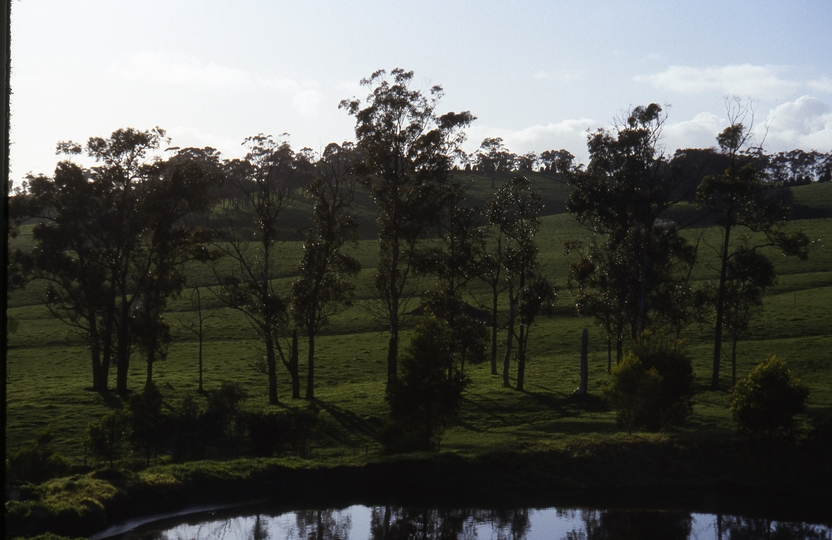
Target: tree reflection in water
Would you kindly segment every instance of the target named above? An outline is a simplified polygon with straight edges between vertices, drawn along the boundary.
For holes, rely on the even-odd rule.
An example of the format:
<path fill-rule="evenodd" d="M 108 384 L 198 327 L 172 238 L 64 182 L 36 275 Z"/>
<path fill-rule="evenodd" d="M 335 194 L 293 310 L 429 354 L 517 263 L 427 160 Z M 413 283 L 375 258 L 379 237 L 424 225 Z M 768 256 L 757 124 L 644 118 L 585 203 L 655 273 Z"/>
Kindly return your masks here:
<path fill-rule="evenodd" d="M 492 524 L 492 538 L 495 532 L 497 540 L 524 540 L 530 528 L 529 509 L 493 510 L 474 510 L 466 509 L 456 510 L 416 509 L 385 506 L 372 508 L 370 532 L 370 540 L 474 540 L 478 538 L 478 526 L 484 524 Z"/>
<path fill-rule="evenodd" d="M 352 523 L 350 514 L 344 511 L 324 510 L 305 510 L 295 512 L 298 537 L 299 539 L 314 540 L 349 540 Z"/>
<path fill-rule="evenodd" d="M 566 540 L 603 540 L 647 538 L 660 538 L 668 540 L 686 540 L 690 537 L 693 519 L 690 513 L 673 511 L 598 510 L 580 510 L 584 526 L 584 531 L 574 530 L 566 534 Z"/>
<path fill-rule="evenodd" d="M 717 528 L 717 540 L 826 540 L 830 539 L 829 529 L 798 522 L 774 522 L 770 519 L 760 518 L 748 518 L 736 516 L 717 516 L 716 520 Z"/>
<path fill-rule="evenodd" d="M 206 515 L 186 517 L 177 525 L 131 531 L 119 537 L 120 540 L 458 540 L 601 540 L 659 538 L 669 540 L 698 539 L 731 540 L 768 539 L 779 540 L 832 540 L 832 533 L 828 526 L 725 515 L 706 515 L 680 511 L 561 509 L 431 509 L 390 506 L 365 507 L 356 506 L 338 510 L 305 510 L 281 513 L 258 508 L 257 513 L 217 516 L 206 519 Z"/>

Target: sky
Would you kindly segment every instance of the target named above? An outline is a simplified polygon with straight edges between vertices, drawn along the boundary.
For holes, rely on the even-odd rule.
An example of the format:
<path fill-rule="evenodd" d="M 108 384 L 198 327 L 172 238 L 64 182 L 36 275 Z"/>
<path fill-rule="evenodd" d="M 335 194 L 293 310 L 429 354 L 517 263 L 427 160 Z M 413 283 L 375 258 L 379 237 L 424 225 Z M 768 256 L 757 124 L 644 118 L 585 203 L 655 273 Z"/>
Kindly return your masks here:
<path fill-rule="evenodd" d="M 304 0 L 222 0 L 12 0 L 11 180 L 17 185 L 28 173 L 51 175 L 58 160 L 54 150 L 59 141 L 85 142 L 89 137 L 105 137 L 117 129 L 163 127 L 176 146 L 215 147 L 228 159 L 245 155 L 244 138 L 262 133 L 285 137 L 296 150 L 306 146 L 320 152 L 328 143 L 354 139 L 354 118 L 338 108 L 339 101 L 369 94 L 358 82 L 379 69 L 414 70 L 413 87 L 427 91 L 437 83 L 445 89 L 438 112 L 469 110 L 477 119 L 467 131 L 466 151 L 474 152 L 485 137 L 502 137 L 507 147 L 518 154 L 564 148 L 585 161 L 587 132 L 610 126 L 634 106 L 660 103 L 667 113 L 662 142 L 663 149 L 714 147 L 716 135 L 730 123 L 726 103 L 737 97 L 752 111 L 756 142 L 772 153 L 796 148 L 832 152 L 832 0 L 747 1 L 479 0 Z"/>

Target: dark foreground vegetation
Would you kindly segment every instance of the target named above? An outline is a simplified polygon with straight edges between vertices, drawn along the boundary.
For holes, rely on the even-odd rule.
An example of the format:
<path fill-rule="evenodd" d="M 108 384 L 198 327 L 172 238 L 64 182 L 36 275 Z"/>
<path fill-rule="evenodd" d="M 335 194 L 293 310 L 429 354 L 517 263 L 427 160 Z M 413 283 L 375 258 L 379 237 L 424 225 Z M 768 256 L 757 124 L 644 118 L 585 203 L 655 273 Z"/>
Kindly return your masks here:
<path fill-rule="evenodd" d="M 731 124 L 716 138 L 718 149 L 680 151 L 670 159 L 658 151 L 664 113 L 656 104 L 634 108 L 612 127 L 589 135 L 590 163 L 577 166 L 565 150 L 513 158 L 498 139 L 487 139 L 474 157 L 459 152 L 470 112 L 438 114 L 441 87 L 425 93 L 410 88 L 412 73 L 396 70 L 367 78 L 368 98 L 340 104 L 356 121 L 356 143 L 330 144 L 321 156 L 265 135 L 248 138 L 245 159 L 224 161 L 213 149 L 173 149 L 163 158 L 164 131 L 121 130 L 83 145 L 59 143 L 68 157 L 51 176 L 30 177 L 10 201 L 17 235 L 12 239 L 6 476 L 6 536 L 42 534 L 87 535 L 121 518 L 202 503 L 277 498 L 289 505 L 394 502 L 506 505 L 557 503 L 603 505 L 606 497 L 656 504 L 682 504 L 708 511 L 748 501 L 750 512 L 769 511 L 826 521 L 822 505 L 832 477 L 832 322 L 832 185 L 823 153 L 766 156 L 749 138 L 741 102 L 730 103 Z"/>

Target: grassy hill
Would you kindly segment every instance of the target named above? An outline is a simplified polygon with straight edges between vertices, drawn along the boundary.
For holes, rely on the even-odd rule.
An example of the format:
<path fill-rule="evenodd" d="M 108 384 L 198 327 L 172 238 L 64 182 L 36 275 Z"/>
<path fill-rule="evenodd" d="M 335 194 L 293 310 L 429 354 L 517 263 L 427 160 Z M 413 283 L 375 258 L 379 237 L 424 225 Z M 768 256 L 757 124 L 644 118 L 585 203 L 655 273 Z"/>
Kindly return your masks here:
<path fill-rule="evenodd" d="M 569 190 L 560 177 L 534 173 L 531 180 L 544 197 L 545 216 L 537 239 L 544 267 L 558 287 L 560 298 L 556 315 L 531 329 L 525 393 L 501 387 L 501 378 L 490 375 L 489 365 L 465 366 L 472 383 L 466 391 L 460 422 L 445 435 L 443 450 L 465 454 L 480 454 L 500 450 L 531 449 L 567 440 L 601 440 L 619 432 L 613 417 L 597 396 L 606 375 L 606 342 L 592 321 L 576 316 L 573 293 L 564 287 L 569 260 L 563 254 L 563 241 L 588 235 L 565 211 L 564 202 Z M 84 462 L 83 437 L 86 426 L 120 403 L 118 397 L 91 392 L 90 359 L 82 341 L 70 328 L 53 318 L 39 300 L 38 283 L 11 296 L 9 313 L 20 325 L 9 338 L 7 448 L 12 451 L 50 425 L 57 450 L 77 463 Z M 773 352 L 787 361 L 794 373 L 811 387 L 809 416 L 832 412 L 832 247 L 832 184 L 817 184 L 793 188 L 794 201 L 805 218 L 794 222 L 815 241 L 808 261 L 802 262 L 773 254 L 780 277 L 778 286 L 765 300 L 765 310 L 741 345 L 738 372 L 740 377 Z M 374 295 L 372 286 L 377 245 L 372 203 L 366 195 L 358 200 L 362 239 L 353 252 L 365 266 L 358 279 L 358 302 L 337 317 L 318 339 L 316 405 L 321 412 L 324 431 L 315 457 L 334 458 L 376 448 L 375 432 L 387 412 L 384 396 L 387 336 L 370 314 Z M 222 307 L 209 293 L 203 295 L 214 318 L 207 321 L 204 377 L 206 388 L 217 388 L 223 380 L 239 382 L 248 393 L 247 410 L 267 409 L 266 377 L 250 367 L 262 354 L 254 332 L 240 314 Z M 694 438 L 733 437 L 729 405 L 730 370 L 723 367 L 723 390 L 710 391 L 711 328 L 694 326 L 685 333 L 696 372 L 697 394 L 693 419 L 674 433 Z M 168 405 L 174 407 L 184 394 L 197 389 L 197 344 L 194 336 L 182 326 L 195 316 L 187 290 L 167 315 L 175 334 L 168 359 L 154 366 L 154 377 Z M 579 401 L 569 397 L 579 384 L 579 347 L 582 328 L 590 329 L 590 399 Z M 688 229 L 690 237 L 702 236 L 701 259 L 693 278 L 704 281 L 715 276 L 707 264 L 716 257 L 707 245 L 715 245 L 718 233 L 711 229 Z M 472 174 L 461 178 L 471 183 L 470 197 L 481 208 L 493 192 L 490 179 Z M 299 242 L 286 242 L 281 277 L 287 287 L 293 279 L 300 250 Z M 279 392 L 284 407 L 307 407 L 306 400 L 290 400 L 290 380 L 283 372 Z M 137 355 L 131 365 L 130 387 L 137 390 L 143 386 L 145 365 Z M 207 268 L 195 264 L 189 271 L 192 284 L 209 284 L 213 276 Z M 30 230 L 24 227 L 15 244 L 30 243 Z M 302 365 L 306 355 L 302 344 L 300 354 Z M 294 218 L 302 220 L 300 209 Z"/>

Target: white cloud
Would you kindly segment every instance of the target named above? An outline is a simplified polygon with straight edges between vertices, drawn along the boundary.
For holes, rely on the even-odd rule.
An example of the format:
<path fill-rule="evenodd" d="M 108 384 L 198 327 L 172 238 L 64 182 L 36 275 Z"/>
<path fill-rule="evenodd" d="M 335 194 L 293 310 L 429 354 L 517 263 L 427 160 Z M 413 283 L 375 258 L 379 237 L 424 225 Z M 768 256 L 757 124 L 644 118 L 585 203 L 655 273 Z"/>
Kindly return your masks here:
<path fill-rule="evenodd" d="M 666 124 L 664 130 L 664 142 L 670 154 L 677 149 L 686 148 L 707 148 L 715 146 L 715 137 L 726 127 L 727 121 L 710 112 L 701 112 L 689 120 L 671 124 Z"/>
<path fill-rule="evenodd" d="M 307 118 L 314 115 L 320 102 L 323 98 L 323 94 L 317 90 L 318 84 L 311 81 L 299 81 L 289 78 L 268 78 L 232 67 L 211 63 L 206 63 L 192 56 L 155 51 L 144 51 L 133 55 L 125 61 L 113 64 L 110 69 L 111 73 L 128 80 L 133 81 L 176 86 L 187 86 L 201 88 L 239 90 L 265 89 L 279 92 L 291 96 L 292 107 L 299 116 Z"/>
<path fill-rule="evenodd" d="M 782 78 L 778 75 L 782 68 L 770 65 L 760 66 L 744 64 L 718 67 L 699 68 L 686 66 L 671 66 L 664 71 L 653 75 L 634 77 L 637 82 L 647 82 L 660 89 L 686 94 L 714 92 L 730 95 L 748 96 L 756 99 L 781 96 L 795 91 L 800 85 L 796 82 Z"/>
<path fill-rule="evenodd" d="M 317 112 L 318 108 L 324 97 L 320 91 L 316 90 L 305 90 L 294 94 L 292 101 L 292 106 L 300 116 L 307 118 L 314 116 Z"/>
<path fill-rule="evenodd" d="M 782 104 L 773 109 L 768 113 L 766 123 L 768 130 L 766 145 L 770 151 L 782 151 L 796 148 L 813 149 L 823 152 L 832 151 L 832 109 L 824 102 L 811 96 L 803 96 L 794 101 Z"/>
<path fill-rule="evenodd" d="M 204 63 L 194 57 L 183 55 L 173 55 L 168 53 L 155 51 L 144 51 L 133 55 L 124 62 L 113 64 L 109 70 L 113 73 L 130 81 L 142 81 L 180 86 L 184 85 L 215 88 L 228 88 L 249 85 L 253 83 L 251 74 L 247 72 L 233 68 L 212 63 Z"/>
<path fill-rule="evenodd" d="M 818 80 L 812 80 L 807 83 L 808 87 L 813 90 L 820 93 L 832 93 L 832 78 L 828 77 L 823 77 Z"/>
<path fill-rule="evenodd" d="M 550 149 L 566 149 L 574 154 L 579 161 L 585 160 L 587 155 L 586 149 L 587 131 L 600 125 L 597 121 L 586 118 L 569 119 L 556 123 L 549 123 L 545 125 L 538 124 L 514 131 L 477 125 L 472 126 L 468 131 L 468 142 L 465 146 L 465 151 L 474 152 L 478 148 L 481 141 L 487 137 L 501 137 L 506 147 L 511 151 L 518 154 L 522 154 L 533 151 L 537 153 Z"/>
<path fill-rule="evenodd" d="M 554 73 L 543 70 L 538 71 L 533 75 L 533 79 L 542 80 L 576 81 L 583 77 L 583 71 L 579 70 L 568 70 L 564 69 Z"/>

